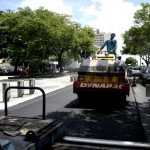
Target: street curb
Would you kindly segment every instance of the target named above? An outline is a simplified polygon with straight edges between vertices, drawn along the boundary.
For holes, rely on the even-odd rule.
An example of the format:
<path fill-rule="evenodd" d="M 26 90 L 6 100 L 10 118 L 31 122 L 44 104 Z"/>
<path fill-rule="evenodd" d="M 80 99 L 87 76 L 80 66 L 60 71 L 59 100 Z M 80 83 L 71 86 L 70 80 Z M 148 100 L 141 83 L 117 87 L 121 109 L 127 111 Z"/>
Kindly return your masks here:
<path fill-rule="evenodd" d="M 141 119 L 141 123 L 143 130 L 144 133 L 146 137 L 147 142 L 150 143 L 150 112 L 149 108 L 150 106 L 150 102 L 149 102 L 147 97 L 146 97 L 143 92 L 142 94 L 138 92 L 141 90 L 139 89 L 143 87 L 137 84 L 136 87 L 132 87 L 133 92 L 136 104 L 138 108 L 137 109 L 139 112 L 139 118 Z M 142 104 L 141 102 L 141 98 L 144 102 Z M 144 86 L 143 89 L 144 91 Z"/>
<path fill-rule="evenodd" d="M 72 85 L 73 82 L 70 82 L 70 80 L 69 76 L 62 76 L 64 77 L 60 77 L 56 79 L 57 78 L 45 79 L 46 78 L 42 79 L 36 79 L 37 84 L 35 84 L 35 87 L 39 87 L 43 89 L 46 95 L 47 94 L 55 91 L 66 87 Z M 12 96 L 8 103 L 8 108 L 19 104 L 33 99 L 41 96 L 43 94 L 39 91 L 37 90 L 33 93 L 35 94 L 28 94 L 28 90 L 27 89 L 23 96 L 24 97 L 16 97 L 17 93 L 16 91 L 15 93 L 15 89 L 12 89 L 11 94 L 12 92 Z M 1 105 L 0 106 L 0 110 L 4 110 L 4 102 L 2 101 L 0 101 Z M 9 86 L 17 86 L 17 84 L 18 83 L 14 82 Z M 27 87 L 28 87 L 28 82 L 27 80 L 26 83 L 27 85 L 23 85 Z"/>

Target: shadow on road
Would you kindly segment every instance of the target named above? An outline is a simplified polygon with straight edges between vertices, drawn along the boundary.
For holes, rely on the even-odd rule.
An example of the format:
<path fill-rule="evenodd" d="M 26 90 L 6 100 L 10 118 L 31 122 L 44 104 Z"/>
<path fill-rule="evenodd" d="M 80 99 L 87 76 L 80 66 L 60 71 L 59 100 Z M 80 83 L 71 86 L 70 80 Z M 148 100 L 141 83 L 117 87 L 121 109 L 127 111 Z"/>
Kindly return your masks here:
<path fill-rule="evenodd" d="M 67 105 L 66 104 L 66 109 L 69 108 L 73 108 L 80 109 L 80 113 L 69 109 L 70 110 L 69 112 L 59 111 L 54 112 L 50 113 L 47 114 L 47 118 L 61 120 L 64 124 L 66 135 L 71 136 L 81 137 L 90 138 L 104 139 L 113 140 L 132 141 L 141 142 L 145 142 L 145 138 L 142 131 L 141 130 L 140 126 L 138 126 L 139 122 L 136 112 L 136 110 L 135 103 L 133 102 L 128 103 L 125 109 L 121 111 L 102 111 L 95 109 L 82 109 L 78 107 L 77 106 L 76 100 L 75 100 Z"/>
<path fill-rule="evenodd" d="M 78 99 L 76 99 L 72 101 L 65 106 L 65 108 L 72 108 L 76 109 L 74 108 L 89 109 L 96 109 L 98 111 L 105 112 L 109 112 L 117 110 L 121 110 L 120 111 L 124 110 L 124 108 L 119 107 L 117 103 L 110 102 L 108 103 L 107 101 L 99 102 L 88 101 L 81 105 L 78 101 Z"/>

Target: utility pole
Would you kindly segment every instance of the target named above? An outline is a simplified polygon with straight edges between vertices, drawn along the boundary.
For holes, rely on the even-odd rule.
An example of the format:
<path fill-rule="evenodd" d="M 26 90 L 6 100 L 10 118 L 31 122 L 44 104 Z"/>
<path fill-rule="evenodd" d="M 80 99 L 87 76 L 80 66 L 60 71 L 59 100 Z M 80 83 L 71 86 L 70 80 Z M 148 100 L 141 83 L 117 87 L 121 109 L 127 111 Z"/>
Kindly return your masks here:
<path fill-rule="evenodd" d="M 141 66 L 141 56 L 140 58 L 140 68 Z"/>
<path fill-rule="evenodd" d="M 86 58 L 86 49 L 85 51 L 85 60 Z"/>

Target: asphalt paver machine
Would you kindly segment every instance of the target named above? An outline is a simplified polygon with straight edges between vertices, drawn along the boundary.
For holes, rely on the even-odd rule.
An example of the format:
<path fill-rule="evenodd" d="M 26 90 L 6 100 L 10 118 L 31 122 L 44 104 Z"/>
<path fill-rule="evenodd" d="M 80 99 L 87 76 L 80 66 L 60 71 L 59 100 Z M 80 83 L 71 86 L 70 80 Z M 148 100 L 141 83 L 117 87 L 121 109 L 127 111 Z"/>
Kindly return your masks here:
<path fill-rule="evenodd" d="M 83 105 L 87 103 L 88 97 L 92 102 L 96 101 L 100 103 L 108 96 L 109 96 L 109 100 L 106 102 L 108 106 L 112 104 L 113 103 L 115 103 L 123 107 L 124 106 L 126 105 L 126 96 L 129 95 L 130 91 L 130 84 L 128 79 L 127 74 L 126 68 L 124 62 L 115 58 L 115 55 L 111 54 L 97 54 L 96 56 L 91 59 L 84 59 L 80 66 L 79 70 L 78 71 L 78 79 L 73 84 L 73 92 L 77 94 L 79 103 Z"/>

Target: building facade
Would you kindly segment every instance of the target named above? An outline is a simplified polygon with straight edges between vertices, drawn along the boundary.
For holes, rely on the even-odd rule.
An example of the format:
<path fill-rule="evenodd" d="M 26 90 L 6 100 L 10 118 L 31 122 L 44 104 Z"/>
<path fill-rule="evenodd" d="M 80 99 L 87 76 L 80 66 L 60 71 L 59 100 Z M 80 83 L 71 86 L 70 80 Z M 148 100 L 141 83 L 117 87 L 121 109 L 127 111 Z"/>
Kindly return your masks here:
<path fill-rule="evenodd" d="M 100 32 L 99 29 L 96 29 L 95 33 L 95 37 L 94 44 L 97 48 L 99 50 L 105 41 L 110 38 L 111 33 Z M 103 50 L 105 51 L 106 50 L 106 46 Z"/>
<path fill-rule="evenodd" d="M 104 34 L 100 33 L 99 29 L 98 28 L 95 32 L 95 37 L 94 44 L 99 50 L 100 48 L 104 42 Z"/>

